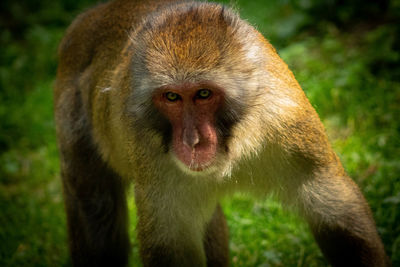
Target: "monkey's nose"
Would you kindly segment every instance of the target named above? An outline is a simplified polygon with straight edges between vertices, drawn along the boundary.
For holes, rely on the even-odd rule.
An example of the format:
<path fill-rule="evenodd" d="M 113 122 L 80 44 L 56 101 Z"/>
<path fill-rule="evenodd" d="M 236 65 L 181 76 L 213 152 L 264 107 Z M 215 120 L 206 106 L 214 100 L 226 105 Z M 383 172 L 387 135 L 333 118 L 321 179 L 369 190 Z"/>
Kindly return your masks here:
<path fill-rule="evenodd" d="M 191 148 L 194 148 L 199 142 L 200 141 L 198 132 L 196 128 L 195 127 L 191 127 L 189 128 L 185 128 L 183 132 L 183 143 L 187 146 Z"/>

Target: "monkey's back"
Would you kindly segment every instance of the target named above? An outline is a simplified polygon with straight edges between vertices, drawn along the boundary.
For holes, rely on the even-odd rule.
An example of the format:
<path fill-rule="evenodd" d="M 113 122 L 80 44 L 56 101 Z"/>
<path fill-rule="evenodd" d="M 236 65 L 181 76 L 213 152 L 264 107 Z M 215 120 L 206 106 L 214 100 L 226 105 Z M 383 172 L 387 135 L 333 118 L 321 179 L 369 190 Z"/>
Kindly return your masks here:
<path fill-rule="evenodd" d="M 114 66 L 117 59 L 115 56 L 121 52 L 125 42 L 129 38 L 128 33 L 140 23 L 144 16 L 166 4 L 173 2 L 172 0 L 155 1 L 153 0 L 143 1 L 121 0 L 117 0 L 108 3 L 100 4 L 88 10 L 77 17 L 68 29 L 59 47 L 59 64 L 57 74 L 57 80 L 55 88 L 55 100 L 57 101 L 59 94 L 68 87 L 76 85 L 80 78 L 85 72 L 89 66 L 94 65 L 94 61 L 100 61 L 99 68 L 110 69 Z M 92 71 L 92 73 L 102 73 L 103 70 L 96 69 L 96 72 Z"/>

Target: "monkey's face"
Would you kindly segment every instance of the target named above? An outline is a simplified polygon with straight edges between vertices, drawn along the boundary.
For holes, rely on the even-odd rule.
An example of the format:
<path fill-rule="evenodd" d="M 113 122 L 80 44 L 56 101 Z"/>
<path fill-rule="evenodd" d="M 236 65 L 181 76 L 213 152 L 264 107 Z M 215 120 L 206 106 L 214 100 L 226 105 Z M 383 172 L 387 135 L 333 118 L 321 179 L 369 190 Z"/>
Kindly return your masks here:
<path fill-rule="evenodd" d="M 212 164 L 216 157 L 220 142 L 216 126 L 216 117 L 217 111 L 221 109 L 222 104 L 224 101 L 224 94 L 222 90 L 208 83 L 197 84 L 195 83 L 185 83 L 180 85 L 170 86 L 165 86 L 156 90 L 153 96 L 154 105 L 169 122 L 171 126 L 171 147 L 174 156 L 188 168 L 193 171 L 201 171 L 208 167 Z"/>

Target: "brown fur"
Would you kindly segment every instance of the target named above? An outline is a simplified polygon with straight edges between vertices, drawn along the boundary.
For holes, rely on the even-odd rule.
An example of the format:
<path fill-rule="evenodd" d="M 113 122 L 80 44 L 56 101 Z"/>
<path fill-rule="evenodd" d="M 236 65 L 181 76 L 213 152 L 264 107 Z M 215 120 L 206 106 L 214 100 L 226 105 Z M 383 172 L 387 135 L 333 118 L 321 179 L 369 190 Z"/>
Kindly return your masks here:
<path fill-rule="evenodd" d="M 192 2 L 116 0 L 93 8 L 79 16 L 69 28 L 60 46 L 59 54 L 60 58 L 55 89 L 55 111 L 72 261 L 77 266 L 121 266 L 127 264 L 129 248 L 127 225 L 125 192 L 126 184 L 134 180 L 139 223 L 137 227 L 141 256 L 144 266 L 225 266 L 229 264 L 226 222 L 218 202 L 221 197 L 236 190 L 263 194 L 273 191 L 286 203 L 296 205 L 309 223 L 322 251 L 333 266 L 382 266 L 389 265 L 368 206 L 356 185 L 347 176 L 331 147 L 319 118 L 287 66 L 264 37 L 229 9 L 217 4 Z M 214 84 L 225 91 L 225 104 L 217 112 L 215 125 L 218 135 L 218 152 L 209 169 L 201 172 L 190 171 L 174 158 L 171 149 L 171 124 L 152 104 L 152 94 L 157 87 L 204 82 Z"/>

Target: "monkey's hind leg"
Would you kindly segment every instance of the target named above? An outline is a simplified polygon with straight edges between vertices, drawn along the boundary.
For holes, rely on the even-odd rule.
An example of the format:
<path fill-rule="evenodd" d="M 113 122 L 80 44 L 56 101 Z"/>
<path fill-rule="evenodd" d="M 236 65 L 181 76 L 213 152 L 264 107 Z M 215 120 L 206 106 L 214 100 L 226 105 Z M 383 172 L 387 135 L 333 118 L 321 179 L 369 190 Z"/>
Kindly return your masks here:
<path fill-rule="evenodd" d="M 204 241 L 204 246 L 206 254 L 208 267 L 222 267 L 229 266 L 229 250 L 228 229 L 225 216 L 220 205 L 218 204 L 210 221 L 207 226 L 206 233 Z"/>

